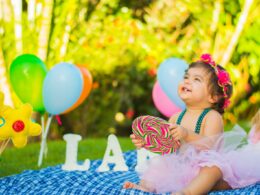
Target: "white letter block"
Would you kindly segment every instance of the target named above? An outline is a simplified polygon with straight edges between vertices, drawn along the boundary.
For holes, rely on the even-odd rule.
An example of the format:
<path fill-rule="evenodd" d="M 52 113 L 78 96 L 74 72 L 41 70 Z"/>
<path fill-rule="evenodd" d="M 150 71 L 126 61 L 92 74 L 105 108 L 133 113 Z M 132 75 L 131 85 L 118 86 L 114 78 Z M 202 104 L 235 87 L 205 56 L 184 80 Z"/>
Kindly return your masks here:
<path fill-rule="evenodd" d="M 108 136 L 108 142 L 104 157 L 102 163 L 97 170 L 99 172 L 109 171 L 109 168 L 108 163 L 113 163 L 115 164 L 114 169 L 114 171 L 128 171 L 128 167 L 126 166 L 122 151 L 120 145 L 116 136 L 112 134 Z M 111 150 L 113 153 L 113 155 L 110 155 Z"/>
<path fill-rule="evenodd" d="M 145 170 L 147 168 L 146 166 L 149 159 L 154 157 L 159 155 L 155 153 L 153 153 L 143 148 L 142 148 L 138 150 L 137 151 L 137 164 L 135 168 L 135 169 L 137 172 L 141 172 Z"/>
<path fill-rule="evenodd" d="M 85 160 L 83 165 L 78 165 L 77 162 L 78 144 L 78 142 L 82 139 L 80 135 L 72 134 L 65 134 L 63 137 L 63 138 L 66 142 L 66 157 L 65 164 L 61 166 L 63 170 L 72 171 L 77 170 L 81 171 L 85 171 L 89 169 L 90 165 L 90 160 L 88 159 Z"/>

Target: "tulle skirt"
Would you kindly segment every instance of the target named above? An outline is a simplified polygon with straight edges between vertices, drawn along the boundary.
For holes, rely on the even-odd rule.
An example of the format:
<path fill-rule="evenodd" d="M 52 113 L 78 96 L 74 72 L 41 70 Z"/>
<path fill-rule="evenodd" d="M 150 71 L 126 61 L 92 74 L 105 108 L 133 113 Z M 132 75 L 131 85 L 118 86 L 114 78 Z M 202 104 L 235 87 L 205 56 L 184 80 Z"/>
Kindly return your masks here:
<path fill-rule="evenodd" d="M 217 166 L 221 171 L 223 175 L 223 179 L 233 188 L 240 188 L 260 181 L 260 143 L 256 144 L 248 144 L 246 140 L 246 134 L 238 125 L 230 132 L 226 133 L 199 141 L 200 142 L 185 144 L 183 143 L 180 149 L 177 153 L 155 157 L 148 161 L 146 165 L 146 169 L 140 172 L 140 178 L 148 183 L 152 186 L 154 186 L 157 193 L 172 192 L 180 191 L 190 183 L 198 174 L 202 167 L 208 167 Z"/>

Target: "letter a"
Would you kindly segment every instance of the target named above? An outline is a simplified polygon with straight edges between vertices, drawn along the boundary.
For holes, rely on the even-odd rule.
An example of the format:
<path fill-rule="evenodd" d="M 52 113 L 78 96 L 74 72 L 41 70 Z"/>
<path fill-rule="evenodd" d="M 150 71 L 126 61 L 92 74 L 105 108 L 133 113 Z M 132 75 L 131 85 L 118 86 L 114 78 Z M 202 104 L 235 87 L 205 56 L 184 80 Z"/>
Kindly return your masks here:
<path fill-rule="evenodd" d="M 115 164 L 114 169 L 114 171 L 128 171 L 128 167 L 126 166 L 122 151 L 120 145 L 116 136 L 112 134 L 108 136 L 108 143 L 103 160 L 102 165 L 101 163 L 100 167 L 96 170 L 100 172 L 108 171 L 110 170 L 108 164 L 109 163 L 113 163 Z M 110 155 L 111 150 L 113 153 L 113 155 Z"/>

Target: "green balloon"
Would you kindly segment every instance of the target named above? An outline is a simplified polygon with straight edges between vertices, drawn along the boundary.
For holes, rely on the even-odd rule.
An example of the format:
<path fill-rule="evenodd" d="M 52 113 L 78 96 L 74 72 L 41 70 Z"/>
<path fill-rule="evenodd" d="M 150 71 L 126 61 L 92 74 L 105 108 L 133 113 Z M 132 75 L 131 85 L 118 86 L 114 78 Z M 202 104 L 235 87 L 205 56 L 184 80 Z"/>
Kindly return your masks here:
<path fill-rule="evenodd" d="M 42 90 L 43 86 L 44 79 L 47 73 L 47 69 L 44 63 L 39 58 L 34 55 L 28 54 L 18 56 L 11 64 L 10 69 L 10 78 L 11 84 L 13 88 L 17 95 L 23 103 L 30 103 L 35 111 L 37 111 L 43 113 L 45 110 L 43 102 Z"/>

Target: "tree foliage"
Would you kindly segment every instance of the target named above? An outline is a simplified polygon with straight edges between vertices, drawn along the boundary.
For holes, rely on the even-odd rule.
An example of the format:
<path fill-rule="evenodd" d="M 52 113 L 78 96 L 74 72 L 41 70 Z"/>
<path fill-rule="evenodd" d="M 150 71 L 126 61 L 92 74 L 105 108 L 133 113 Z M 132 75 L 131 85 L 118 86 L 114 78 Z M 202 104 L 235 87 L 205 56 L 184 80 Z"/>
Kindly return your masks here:
<path fill-rule="evenodd" d="M 83 105 L 70 113 L 62 116 L 63 126 L 59 127 L 53 122 L 51 135 L 57 136 L 70 131 L 86 135 L 103 135 L 113 132 L 123 135 L 128 134 L 131 128 L 131 122 L 135 116 L 147 114 L 161 116 L 154 107 L 151 96 L 152 88 L 156 79 L 156 69 L 164 59 L 171 57 L 178 57 L 184 59 L 189 63 L 199 57 L 201 53 L 212 53 L 216 61 L 224 65 L 231 74 L 234 85 L 234 95 L 232 99 L 232 106 L 224 116 L 226 120 L 234 123 L 242 119 L 248 120 L 260 106 L 259 84 L 260 60 L 260 20 L 259 14 L 260 0 L 235 0 L 231 1 L 223 0 L 210 1 L 186 0 L 134 1 L 112 0 L 70 0 L 66 1 L 58 0 L 29 0 L 23 2 L 21 18 L 22 24 L 22 53 L 31 53 L 37 55 L 43 59 L 49 68 L 62 61 L 83 65 L 91 71 L 94 79 L 93 91 Z M 14 6 L 10 0 L 0 0 L 0 31 L 0 66 L 3 71 L 7 81 L 0 81 L 0 88 L 8 84 L 8 73 L 9 66 L 13 59 L 21 53 L 17 50 L 16 23 L 18 16 L 14 14 Z M 13 100 L 18 104 L 14 94 L 10 88 L 13 95 Z M 27 19 L 30 12 L 32 17 Z"/>

